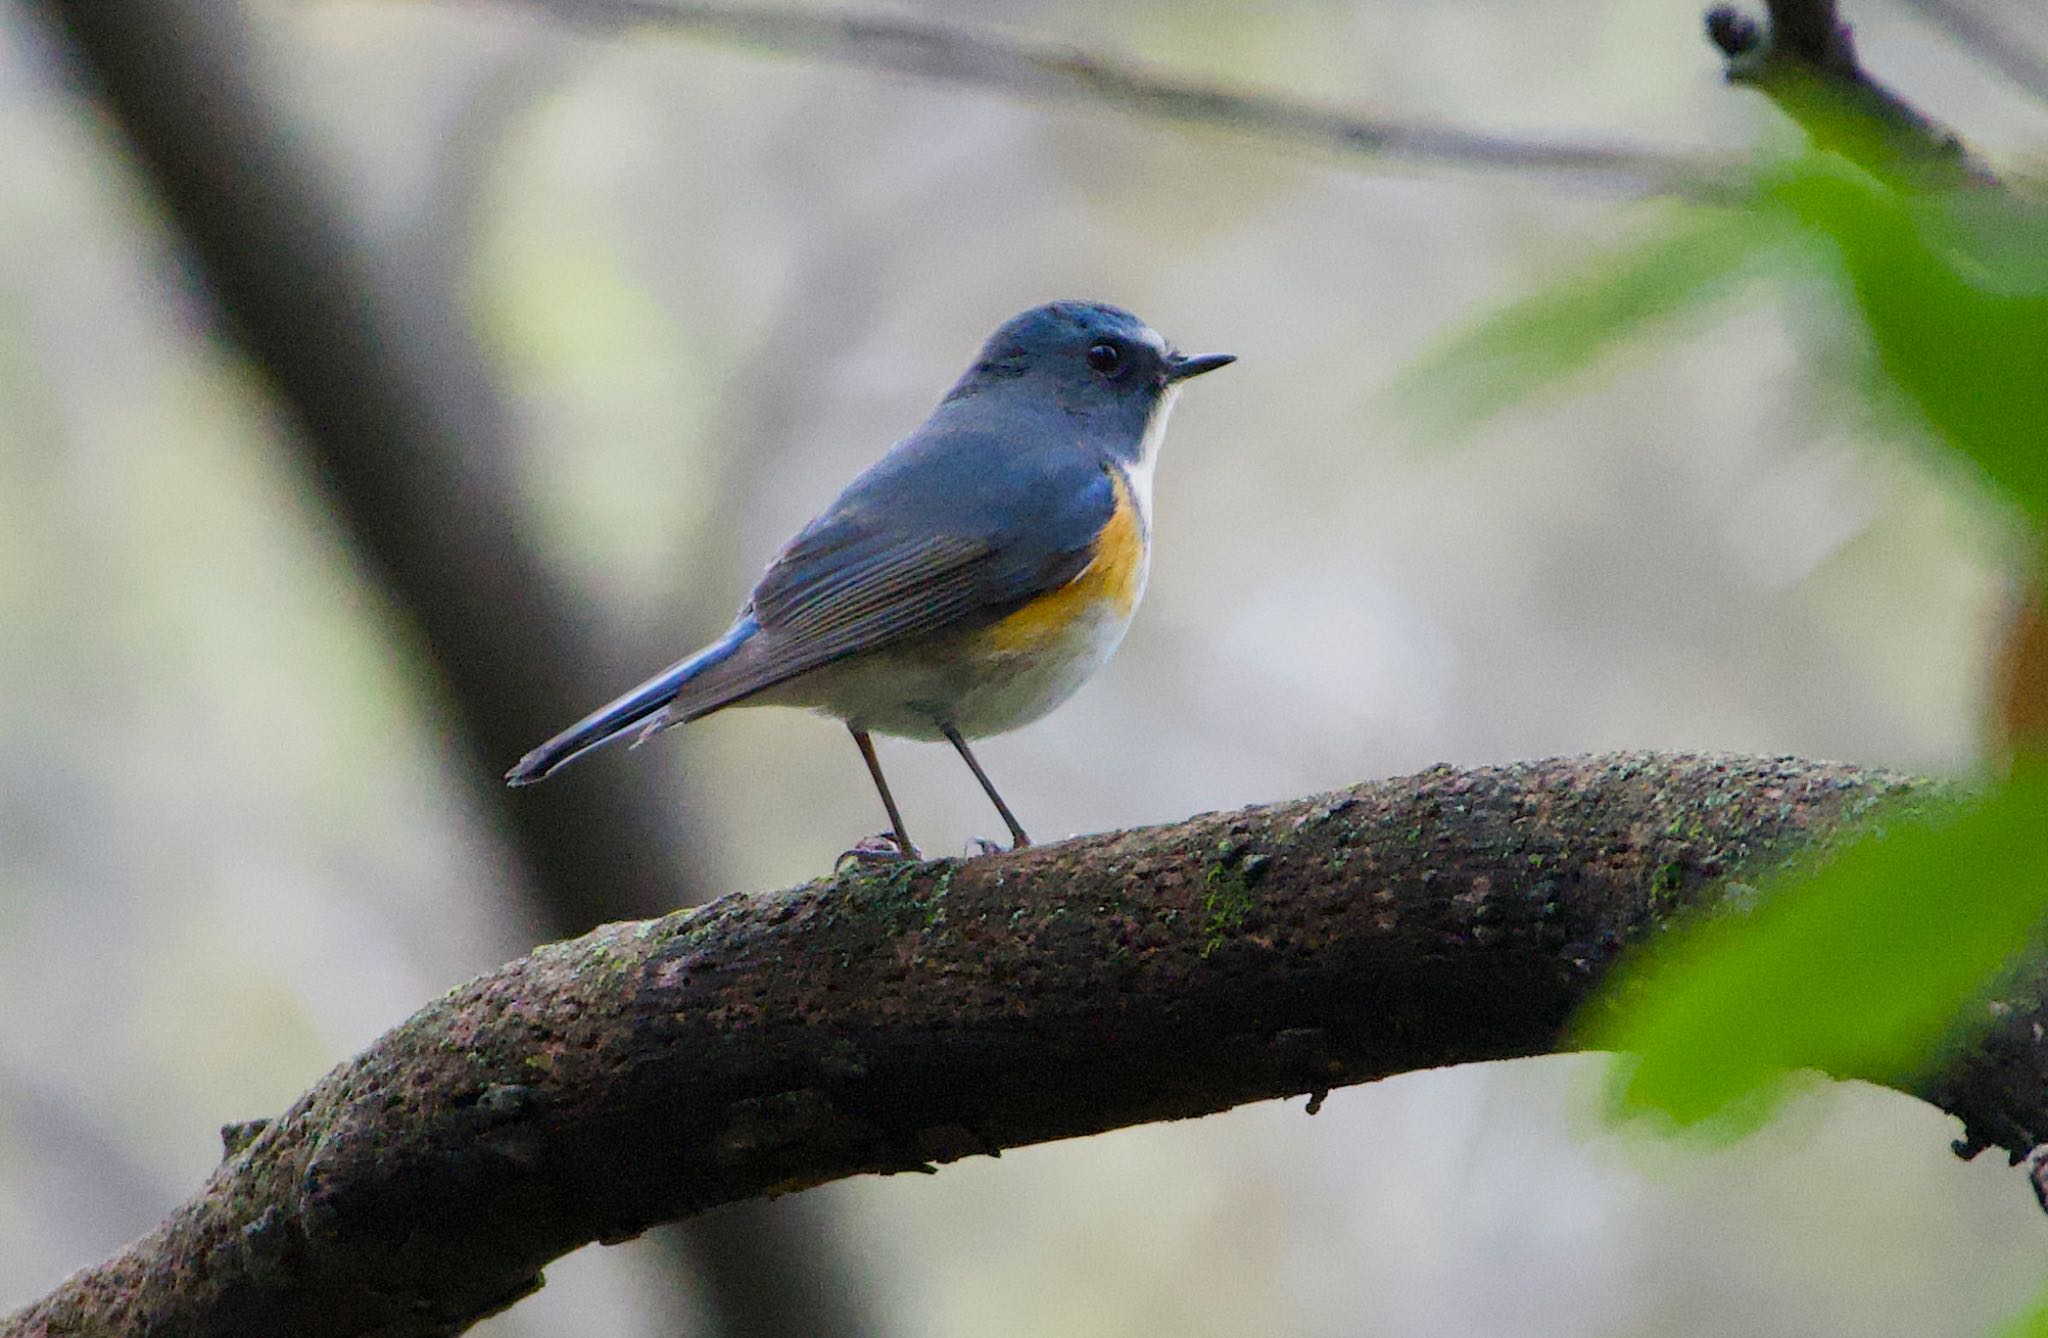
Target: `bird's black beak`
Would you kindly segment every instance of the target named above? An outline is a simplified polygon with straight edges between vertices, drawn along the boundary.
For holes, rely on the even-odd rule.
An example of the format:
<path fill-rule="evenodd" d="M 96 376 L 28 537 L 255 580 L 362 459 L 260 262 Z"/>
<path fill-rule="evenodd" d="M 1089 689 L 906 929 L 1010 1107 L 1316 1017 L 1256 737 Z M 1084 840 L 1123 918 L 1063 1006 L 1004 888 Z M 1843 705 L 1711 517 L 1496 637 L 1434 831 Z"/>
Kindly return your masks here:
<path fill-rule="evenodd" d="M 1171 384 L 1221 368 L 1237 361 L 1234 354 L 1217 354 L 1190 356 L 1176 354 L 1169 359 L 1165 375 L 1166 381 Z"/>

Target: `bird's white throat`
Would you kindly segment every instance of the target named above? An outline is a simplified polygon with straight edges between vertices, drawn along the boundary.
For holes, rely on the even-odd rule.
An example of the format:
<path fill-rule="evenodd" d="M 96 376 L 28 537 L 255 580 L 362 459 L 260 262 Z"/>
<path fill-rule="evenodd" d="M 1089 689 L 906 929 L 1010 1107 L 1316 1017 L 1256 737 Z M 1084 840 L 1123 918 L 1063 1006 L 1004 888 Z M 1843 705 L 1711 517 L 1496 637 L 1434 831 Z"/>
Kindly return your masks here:
<path fill-rule="evenodd" d="M 1144 430 L 1136 460 L 1126 463 L 1125 469 L 1132 495 L 1145 531 L 1149 535 L 1152 523 L 1152 494 L 1154 473 L 1170 414 L 1179 392 L 1179 386 L 1169 385 L 1153 410 Z"/>

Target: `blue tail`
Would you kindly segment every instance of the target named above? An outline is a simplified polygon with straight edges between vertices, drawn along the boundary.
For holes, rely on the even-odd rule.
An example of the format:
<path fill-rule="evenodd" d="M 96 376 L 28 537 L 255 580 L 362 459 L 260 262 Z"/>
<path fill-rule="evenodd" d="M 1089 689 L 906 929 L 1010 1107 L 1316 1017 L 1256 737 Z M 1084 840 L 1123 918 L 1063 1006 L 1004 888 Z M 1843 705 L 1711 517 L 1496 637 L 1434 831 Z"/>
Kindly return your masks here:
<path fill-rule="evenodd" d="M 513 787 L 538 782 L 576 758 L 625 735 L 654 716 L 676 698 L 683 688 L 699 675 L 729 658 L 759 628 L 751 614 L 742 617 L 721 638 L 599 709 L 528 753 L 504 778 Z"/>

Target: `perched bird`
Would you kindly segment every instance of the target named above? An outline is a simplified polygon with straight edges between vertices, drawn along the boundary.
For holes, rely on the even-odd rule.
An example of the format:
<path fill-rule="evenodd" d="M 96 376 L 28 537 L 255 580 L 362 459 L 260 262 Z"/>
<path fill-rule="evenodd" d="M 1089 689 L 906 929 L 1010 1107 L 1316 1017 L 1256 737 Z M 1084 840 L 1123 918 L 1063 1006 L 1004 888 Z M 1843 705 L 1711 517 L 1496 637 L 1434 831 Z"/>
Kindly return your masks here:
<path fill-rule="evenodd" d="M 855 480 L 775 557 L 727 633 L 535 748 L 506 775 L 513 786 L 536 782 L 585 752 L 631 733 L 637 740 L 729 706 L 774 704 L 811 708 L 845 722 L 875 783 L 892 829 L 893 855 L 918 857 L 875 755 L 869 732 L 951 742 L 994 804 L 1019 848 L 1030 840 L 971 752 L 967 740 L 1003 733 L 1038 719 L 1070 696 L 1109 657 L 1123 637 L 1147 581 L 1152 471 L 1179 383 L 1235 361 L 1231 354 L 1184 356 L 1133 314 L 1098 302 L 1057 302 L 1029 309 L 1001 325 L 927 420 Z"/>

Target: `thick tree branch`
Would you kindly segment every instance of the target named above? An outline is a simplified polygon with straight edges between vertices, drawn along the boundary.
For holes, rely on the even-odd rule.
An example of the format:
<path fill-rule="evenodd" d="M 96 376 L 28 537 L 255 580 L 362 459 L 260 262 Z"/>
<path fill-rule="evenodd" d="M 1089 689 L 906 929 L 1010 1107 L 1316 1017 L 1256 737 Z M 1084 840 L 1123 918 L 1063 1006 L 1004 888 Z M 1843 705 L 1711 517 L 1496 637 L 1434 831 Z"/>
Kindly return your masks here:
<path fill-rule="evenodd" d="M 919 1170 L 969 1155 L 1354 1083 L 1418 1068 L 1544 1053 L 1626 944 L 1840 837 L 1850 826 L 1935 789 L 1891 774 L 1788 760 L 1630 754 L 1426 774 L 1323 796 L 980 859 L 847 874 L 774 895 L 741 897 L 551 945 L 447 994 L 339 1069 L 229 1156 L 207 1186 L 152 1234 L 1 1326 L 0 1333 L 448 1335 L 537 1286 L 545 1262 L 587 1241 L 625 1238 L 656 1222 L 854 1174 Z M 2048 1132 L 2048 1051 L 2040 996 L 2003 1000 L 1995 1032 L 1918 1092 L 1963 1119 L 1974 1143 L 2024 1151 Z"/>
<path fill-rule="evenodd" d="M 1723 200 L 1741 189 L 1747 164 L 1731 157 L 1673 148 L 1500 135 L 1446 125 L 1379 117 L 1264 93 L 1207 83 L 1098 53 L 1013 38 L 921 18 L 847 11 L 676 0 L 494 0 L 535 10 L 559 22 L 610 31 L 646 27 L 756 50 L 965 85 L 1065 105 L 1100 106 L 1173 123 L 1225 131 L 1288 147 L 1361 158 L 1564 175 L 1577 182 L 1600 182 L 1631 191 Z"/>

